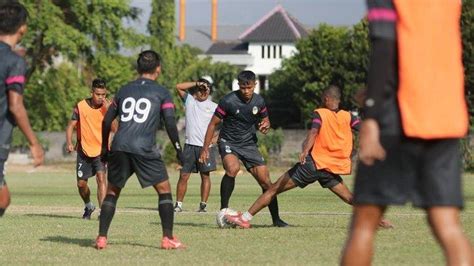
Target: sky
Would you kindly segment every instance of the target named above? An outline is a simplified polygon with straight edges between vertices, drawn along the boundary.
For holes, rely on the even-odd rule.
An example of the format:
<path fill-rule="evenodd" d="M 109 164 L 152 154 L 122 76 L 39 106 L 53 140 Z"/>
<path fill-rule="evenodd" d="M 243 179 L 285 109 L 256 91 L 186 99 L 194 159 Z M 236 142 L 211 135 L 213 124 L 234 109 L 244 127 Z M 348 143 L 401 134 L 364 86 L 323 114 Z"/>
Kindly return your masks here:
<path fill-rule="evenodd" d="M 218 25 L 250 25 L 255 23 L 262 17 L 273 9 L 276 5 L 280 4 L 294 17 L 303 24 L 309 26 L 314 26 L 324 22 L 333 25 L 351 25 L 357 23 L 365 14 L 366 9 L 364 0 L 218 0 Z M 210 25 L 211 7 L 211 0 L 186 0 L 186 22 L 187 26 L 197 26 Z M 144 34 L 151 9 L 151 0 L 132 0 L 130 5 L 143 9 L 139 22 L 135 22 L 130 24 Z M 176 19 L 178 19 L 179 5 L 179 0 L 175 0 L 176 6 Z"/>

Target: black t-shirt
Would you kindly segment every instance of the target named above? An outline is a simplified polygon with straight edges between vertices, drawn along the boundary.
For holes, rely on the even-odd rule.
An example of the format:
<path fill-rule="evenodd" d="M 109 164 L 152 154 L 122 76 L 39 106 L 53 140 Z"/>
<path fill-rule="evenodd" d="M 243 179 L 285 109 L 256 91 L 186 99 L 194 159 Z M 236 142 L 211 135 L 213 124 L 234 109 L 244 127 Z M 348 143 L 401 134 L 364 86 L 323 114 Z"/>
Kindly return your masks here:
<path fill-rule="evenodd" d="M 119 119 L 119 126 L 112 143 L 111 151 L 122 151 L 152 157 L 159 156 L 159 150 L 156 145 L 156 132 L 160 125 L 161 117 L 165 116 L 167 112 L 174 112 L 174 105 L 169 91 L 155 82 L 149 79 L 139 78 L 121 88 L 116 95 L 110 107 L 108 112 L 114 112 Z"/>
<path fill-rule="evenodd" d="M 5 149 L 9 149 L 9 145 L 11 142 L 12 130 L 16 123 L 12 114 L 10 113 L 8 105 L 8 92 L 11 90 L 23 95 L 25 81 L 26 69 L 26 64 L 23 58 L 13 52 L 10 46 L 0 41 L 0 120 L 0 148 Z"/>
<path fill-rule="evenodd" d="M 263 97 L 254 93 L 252 98 L 247 104 L 240 96 L 240 94 L 237 90 L 226 95 L 219 103 L 214 114 L 224 121 L 218 138 L 236 144 L 257 144 L 257 139 L 256 132 L 258 123 L 264 118 L 268 116 L 268 112 Z"/>

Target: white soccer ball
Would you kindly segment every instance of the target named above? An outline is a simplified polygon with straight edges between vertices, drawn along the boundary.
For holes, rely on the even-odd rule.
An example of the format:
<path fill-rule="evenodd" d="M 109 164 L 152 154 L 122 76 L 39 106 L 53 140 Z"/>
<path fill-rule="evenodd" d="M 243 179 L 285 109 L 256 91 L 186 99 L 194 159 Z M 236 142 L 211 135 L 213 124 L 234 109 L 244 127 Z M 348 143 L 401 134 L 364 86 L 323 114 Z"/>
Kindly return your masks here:
<path fill-rule="evenodd" d="M 237 215 L 238 213 L 238 212 L 232 209 L 228 208 L 224 208 L 217 213 L 216 218 L 216 222 L 219 228 L 232 228 L 236 226 L 235 224 L 229 223 L 225 217 L 225 215 Z"/>

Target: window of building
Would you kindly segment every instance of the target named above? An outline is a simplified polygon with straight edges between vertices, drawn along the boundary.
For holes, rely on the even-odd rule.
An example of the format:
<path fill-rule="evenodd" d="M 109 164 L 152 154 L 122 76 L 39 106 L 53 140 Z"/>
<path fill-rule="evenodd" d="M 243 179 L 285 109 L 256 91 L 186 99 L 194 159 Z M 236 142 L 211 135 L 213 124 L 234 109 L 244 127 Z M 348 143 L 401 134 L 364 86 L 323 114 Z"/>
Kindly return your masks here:
<path fill-rule="evenodd" d="M 282 55 L 282 45 L 279 45 L 279 58 L 280 58 L 284 57 Z"/>
<path fill-rule="evenodd" d="M 263 44 L 261 47 L 261 58 L 264 59 L 265 57 L 265 47 Z"/>
<path fill-rule="evenodd" d="M 277 46 L 275 45 L 273 45 L 273 58 L 277 58 Z"/>
<path fill-rule="evenodd" d="M 269 44 L 267 47 L 267 58 L 271 58 L 271 47 Z"/>

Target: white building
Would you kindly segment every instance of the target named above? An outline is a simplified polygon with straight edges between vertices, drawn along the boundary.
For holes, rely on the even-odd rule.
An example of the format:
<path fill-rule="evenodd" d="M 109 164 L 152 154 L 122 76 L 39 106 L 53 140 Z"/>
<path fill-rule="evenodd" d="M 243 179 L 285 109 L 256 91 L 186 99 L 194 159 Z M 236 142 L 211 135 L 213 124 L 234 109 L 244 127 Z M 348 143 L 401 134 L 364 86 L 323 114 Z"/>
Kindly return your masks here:
<path fill-rule="evenodd" d="M 217 41 L 212 44 L 205 54 L 211 57 L 213 62 L 225 62 L 242 67 L 244 69 L 253 71 L 258 77 L 259 85 L 257 92 L 261 89 L 268 89 L 268 76 L 281 67 L 282 59 L 290 57 L 296 52 L 295 42 L 308 34 L 306 30 L 296 19 L 289 15 L 281 5 L 279 5 L 253 25 L 248 28 L 234 41 Z M 237 83 L 235 83 L 232 89 L 238 89 Z"/>

